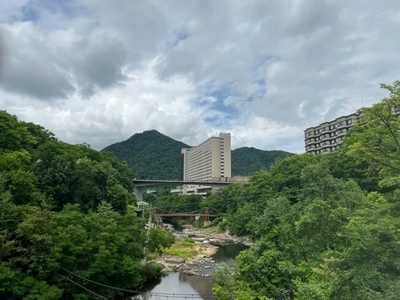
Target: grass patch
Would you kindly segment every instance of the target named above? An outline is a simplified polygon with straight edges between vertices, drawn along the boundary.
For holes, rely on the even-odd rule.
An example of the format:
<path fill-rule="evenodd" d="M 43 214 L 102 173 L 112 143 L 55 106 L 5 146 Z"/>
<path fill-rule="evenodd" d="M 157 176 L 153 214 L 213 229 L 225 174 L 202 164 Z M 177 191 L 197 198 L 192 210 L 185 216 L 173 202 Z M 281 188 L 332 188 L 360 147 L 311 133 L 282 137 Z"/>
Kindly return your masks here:
<path fill-rule="evenodd" d="M 183 259 L 186 259 L 194 257 L 199 254 L 199 253 L 195 246 L 196 245 L 194 240 L 190 238 L 186 238 L 182 239 L 180 238 L 176 238 L 175 242 L 171 247 L 167 248 L 164 249 L 164 254 L 167 255 L 176 256 Z"/>
<path fill-rule="evenodd" d="M 203 227 L 201 230 L 201 232 L 212 234 L 217 234 L 224 233 L 225 231 L 225 225 L 224 223 L 223 226 L 215 225 L 214 226 L 210 225 L 211 226 Z M 220 224 L 222 225 L 222 224 L 223 223 L 218 223 Z"/>

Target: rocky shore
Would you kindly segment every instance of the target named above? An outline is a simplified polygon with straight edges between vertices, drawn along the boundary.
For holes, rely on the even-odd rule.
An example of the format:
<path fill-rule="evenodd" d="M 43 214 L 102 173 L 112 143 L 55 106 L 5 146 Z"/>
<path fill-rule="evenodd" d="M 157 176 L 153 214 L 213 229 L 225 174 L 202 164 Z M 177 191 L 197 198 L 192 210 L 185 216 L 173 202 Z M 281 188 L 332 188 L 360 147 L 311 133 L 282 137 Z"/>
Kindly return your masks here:
<path fill-rule="evenodd" d="M 213 260 L 212 256 L 217 252 L 219 247 L 231 244 L 236 244 L 241 243 L 250 246 L 250 241 L 245 239 L 230 236 L 228 233 L 221 233 L 217 234 L 213 233 L 207 233 L 195 230 L 192 228 L 186 228 L 181 233 L 177 233 L 177 236 L 181 238 L 190 237 L 196 242 L 196 247 L 199 254 L 195 257 L 186 260 L 178 257 L 166 256 L 159 257 L 157 261 L 165 266 L 165 272 L 184 272 L 191 275 L 197 275 L 207 277 L 209 277 L 218 266 L 217 262 Z"/>

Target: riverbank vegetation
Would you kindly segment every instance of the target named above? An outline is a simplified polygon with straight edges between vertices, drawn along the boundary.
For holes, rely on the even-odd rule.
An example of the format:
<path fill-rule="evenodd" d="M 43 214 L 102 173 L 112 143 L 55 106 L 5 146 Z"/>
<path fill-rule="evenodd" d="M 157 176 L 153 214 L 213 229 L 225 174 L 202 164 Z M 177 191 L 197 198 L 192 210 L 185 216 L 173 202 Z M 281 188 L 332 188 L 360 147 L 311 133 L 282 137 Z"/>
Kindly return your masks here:
<path fill-rule="evenodd" d="M 173 236 L 153 228 L 149 234 L 150 240 L 144 227 L 144 219 L 137 216 L 134 210 L 128 208 L 128 204 L 136 204 L 132 192 L 132 174 L 126 164 L 119 161 L 109 153 L 95 151 L 87 145 L 71 145 L 58 141 L 52 133 L 37 125 L 19 121 L 16 117 L 0 110 L 0 299 L 90 299 L 94 293 L 111 299 L 117 291 L 97 284 L 99 283 L 121 288 L 137 288 L 143 283 L 160 275 L 162 266 L 155 263 L 144 263 L 145 255 L 144 249 L 155 252 L 172 244 L 174 240 Z"/>
<path fill-rule="evenodd" d="M 201 204 L 226 217 L 221 227 L 227 226 L 232 234 L 250 236 L 254 242 L 253 246 L 241 253 L 236 260 L 236 270 L 233 274 L 228 272 L 218 272 L 215 289 L 218 299 L 275 299 L 279 292 L 290 289 L 294 290 L 296 299 L 326 299 L 358 300 L 397 299 L 400 291 L 400 119 L 394 112 L 400 110 L 400 82 L 396 82 L 393 86 L 383 85 L 389 92 L 389 96 L 370 108 L 363 109 L 361 120 L 349 131 L 339 152 L 317 156 L 308 154 L 292 156 L 278 161 L 268 170 L 255 173 L 249 184 L 240 184 L 227 187 L 220 194 L 207 197 Z"/>
<path fill-rule="evenodd" d="M 195 241 L 191 238 L 176 238 L 174 244 L 173 244 L 169 247 L 165 249 L 163 253 L 166 255 L 175 256 L 184 259 L 192 258 L 199 254 L 199 249 L 197 249 Z"/>

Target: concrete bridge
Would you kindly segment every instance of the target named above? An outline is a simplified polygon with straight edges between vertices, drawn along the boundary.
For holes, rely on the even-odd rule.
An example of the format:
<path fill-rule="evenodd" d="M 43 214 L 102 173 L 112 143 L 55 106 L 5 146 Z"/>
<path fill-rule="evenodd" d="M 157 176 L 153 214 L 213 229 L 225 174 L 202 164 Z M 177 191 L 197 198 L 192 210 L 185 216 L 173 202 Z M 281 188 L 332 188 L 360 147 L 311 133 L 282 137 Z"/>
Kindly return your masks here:
<path fill-rule="evenodd" d="M 143 199 L 143 194 L 146 187 L 156 186 L 161 185 L 174 185 L 176 186 L 193 184 L 196 185 L 221 186 L 227 185 L 229 184 L 236 183 L 238 182 L 228 181 L 223 181 L 224 178 L 220 178 L 223 180 L 219 181 L 195 181 L 173 180 L 151 180 L 133 179 L 134 187 L 134 193 L 137 200 L 138 201 L 142 201 Z"/>

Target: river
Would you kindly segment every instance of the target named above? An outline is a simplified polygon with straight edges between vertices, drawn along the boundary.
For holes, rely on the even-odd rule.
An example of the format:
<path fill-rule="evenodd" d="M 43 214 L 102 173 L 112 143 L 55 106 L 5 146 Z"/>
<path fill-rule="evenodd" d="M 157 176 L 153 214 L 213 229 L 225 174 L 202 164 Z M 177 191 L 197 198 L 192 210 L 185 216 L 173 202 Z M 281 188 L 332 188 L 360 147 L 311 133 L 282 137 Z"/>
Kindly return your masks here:
<path fill-rule="evenodd" d="M 161 279 L 155 286 L 150 287 L 148 291 L 142 294 L 124 299 L 135 300 L 163 300 L 170 299 L 168 300 L 179 299 L 206 299 L 208 300 L 215 299 L 212 293 L 212 283 L 210 278 L 197 275 L 190 275 L 184 272 L 172 272 L 161 278 Z M 218 250 L 212 257 L 216 263 L 225 262 L 234 258 L 239 252 L 247 247 L 240 244 L 230 244 L 232 245 L 221 246 Z"/>

